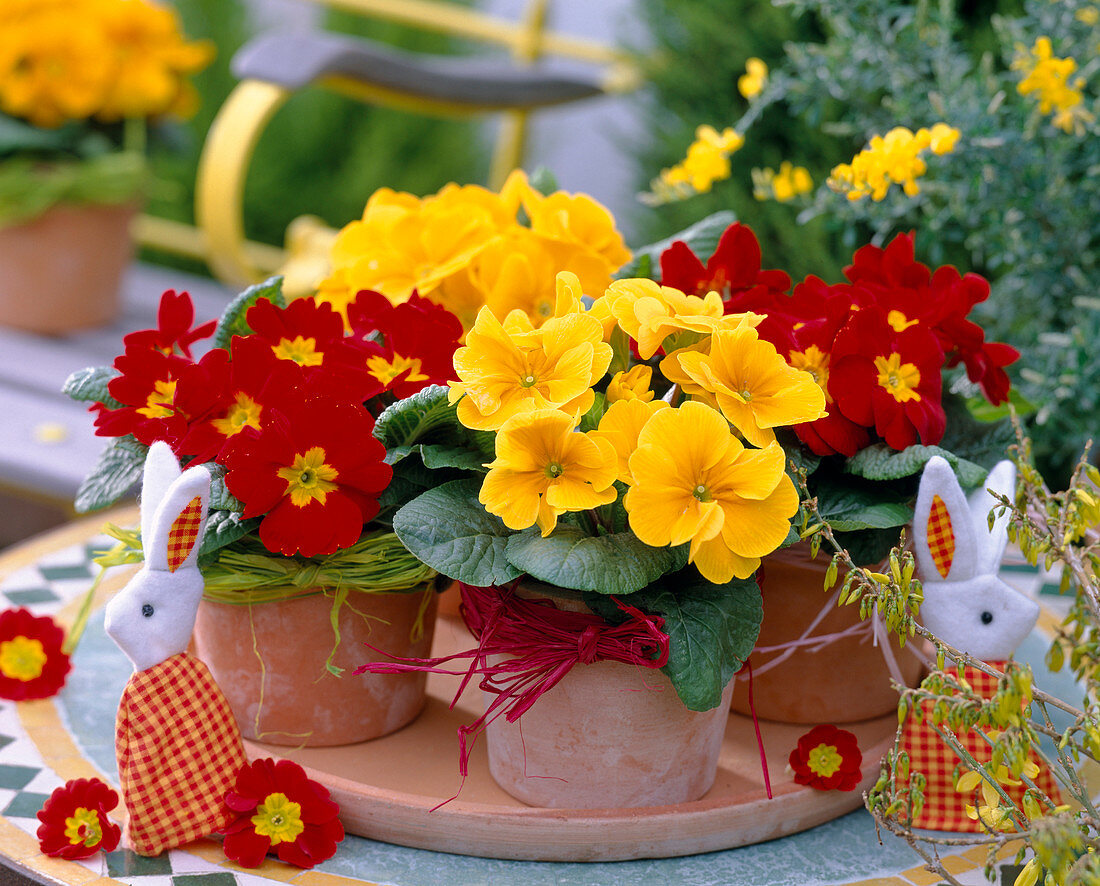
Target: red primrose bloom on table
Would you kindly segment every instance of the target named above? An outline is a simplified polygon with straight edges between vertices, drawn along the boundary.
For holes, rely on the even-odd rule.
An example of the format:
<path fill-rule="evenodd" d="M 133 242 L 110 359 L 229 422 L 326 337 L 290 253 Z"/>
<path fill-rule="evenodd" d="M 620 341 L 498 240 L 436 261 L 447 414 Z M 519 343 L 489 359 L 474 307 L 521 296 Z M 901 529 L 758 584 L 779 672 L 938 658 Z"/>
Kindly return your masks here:
<path fill-rule="evenodd" d="M 861 766 L 862 758 L 855 735 L 832 725 L 819 725 L 801 737 L 795 749 L 791 751 L 789 762 L 796 783 L 813 787 L 820 790 L 836 790 L 851 791 L 857 786 L 862 778 Z"/>
<path fill-rule="evenodd" d="M 227 857 L 246 868 L 258 868 L 269 851 L 273 851 L 281 861 L 303 868 L 310 868 L 334 855 L 338 844 L 344 837 L 344 829 L 338 818 L 339 806 L 331 800 L 325 787 L 307 777 L 302 767 L 292 761 L 264 758 L 252 762 L 240 770 L 233 788 L 226 796 L 226 804 L 239 816 L 222 831 L 225 836 L 223 847 Z"/>
<path fill-rule="evenodd" d="M 119 797 L 108 785 L 98 779 L 75 779 L 54 790 L 36 816 L 41 823 L 37 830 L 40 850 L 46 855 L 71 860 L 88 858 L 100 849 L 109 853 L 117 847 L 121 834 L 121 828 L 109 820 L 106 814 L 118 805 Z"/>
<path fill-rule="evenodd" d="M 48 698 L 60 691 L 71 668 L 70 656 L 63 650 L 64 632 L 49 616 L 35 616 L 25 608 L 0 611 L 0 697 L 17 701 Z"/>

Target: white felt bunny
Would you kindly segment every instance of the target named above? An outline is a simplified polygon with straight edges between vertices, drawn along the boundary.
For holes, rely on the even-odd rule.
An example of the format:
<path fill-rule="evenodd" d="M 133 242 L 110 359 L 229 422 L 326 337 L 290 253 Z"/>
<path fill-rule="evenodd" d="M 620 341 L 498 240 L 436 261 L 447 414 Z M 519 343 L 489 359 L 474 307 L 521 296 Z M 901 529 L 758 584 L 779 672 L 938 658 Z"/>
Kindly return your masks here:
<path fill-rule="evenodd" d="M 982 487 L 967 500 L 948 461 L 936 455 L 926 463 L 920 484 L 913 524 L 916 557 L 924 591 L 921 620 L 926 628 L 947 643 L 983 661 L 1007 660 L 1033 627 L 1039 615 L 1039 605 L 1007 585 L 997 576 L 1007 540 L 1007 513 L 998 516 L 990 532 L 987 518 L 996 501 L 988 489 L 1010 498 L 1014 495 L 1016 472 L 1014 463 L 1003 460 L 992 469 Z"/>
<path fill-rule="evenodd" d="M 947 643 L 1001 671 L 1017 647 L 1035 625 L 1039 612 L 1038 604 L 1011 588 L 998 577 L 1000 562 L 1007 540 L 1007 514 L 998 515 L 991 531 L 987 519 L 996 502 L 989 490 L 1012 498 L 1015 486 L 1015 466 L 1009 461 L 998 462 L 980 489 L 966 499 L 948 462 L 937 455 L 926 464 L 920 484 L 913 524 L 915 547 L 924 593 L 920 619 L 926 628 Z M 959 759 L 933 727 L 932 702 L 922 700 L 923 719 L 908 716 L 902 728 L 901 747 L 910 757 L 910 771 L 923 774 L 925 803 L 914 813 L 914 827 L 963 832 L 982 832 L 986 829 L 974 810 L 980 804 L 974 795 L 957 791 L 956 772 Z M 977 762 L 991 761 L 993 734 L 957 727 L 956 738 Z M 998 679 L 979 667 L 967 666 L 964 670 L 965 681 L 977 695 L 988 699 L 998 690 Z M 1058 788 L 1050 772 L 1032 752 L 1030 759 L 1040 768 L 1033 782 L 1058 803 Z M 1004 788 L 1017 806 L 1022 800 L 1026 785 L 1019 782 Z M 899 776 L 899 787 L 908 777 Z"/>
<path fill-rule="evenodd" d="M 116 724 L 116 753 L 121 788 L 128 815 L 127 836 L 133 851 L 151 856 L 222 828 L 234 817 L 223 800 L 246 761 L 239 730 L 226 700 L 204 664 L 186 653 L 203 589 L 203 579 L 197 565 L 210 494 L 210 473 L 203 467 L 182 471 L 170 447 L 157 441 L 148 452 L 142 489 L 141 516 L 145 564 L 106 608 L 106 630 L 136 667 L 120 702 Z"/>

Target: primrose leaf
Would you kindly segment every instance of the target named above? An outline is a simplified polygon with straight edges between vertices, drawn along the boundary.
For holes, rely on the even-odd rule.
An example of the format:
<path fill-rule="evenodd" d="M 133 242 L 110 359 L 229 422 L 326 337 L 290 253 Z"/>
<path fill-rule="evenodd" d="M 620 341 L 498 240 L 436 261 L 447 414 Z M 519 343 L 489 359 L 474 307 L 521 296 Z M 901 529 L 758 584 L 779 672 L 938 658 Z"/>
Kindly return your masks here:
<path fill-rule="evenodd" d="M 233 335 L 249 335 L 252 331 L 246 320 L 247 311 L 259 300 L 267 299 L 280 308 L 285 306 L 285 299 L 282 293 L 283 277 L 273 276 L 262 282 L 247 288 L 231 301 L 218 321 L 216 331 L 212 341 L 212 347 L 228 349 Z"/>
<path fill-rule="evenodd" d="M 115 503 L 141 480 L 148 448 L 131 436 L 117 438 L 104 450 L 92 471 L 83 481 L 77 491 L 74 503 L 76 511 L 82 513 L 100 509 Z"/>
<path fill-rule="evenodd" d="M 686 546 L 657 548 L 644 544 L 630 531 L 594 536 L 575 526 L 560 524 L 551 535 L 543 538 L 537 528 L 525 530 L 509 539 L 506 550 L 509 561 L 518 569 L 541 581 L 561 587 L 604 594 L 630 594 L 648 585 L 667 573 L 679 570 L 686 564 Z"/>
<path fill-rule="evenodd" d="M 835 531 L 851 531 L 863 529 L 884 529 L 903 526 L 911 521 L 913 514 L 913 503 L 911 497 L 886 485 L 857 480 L 828 478 L 820 481 L 812 489 L 818 500 L 819 512 Z"/>
<path fill-rule="evenodd" d="M 101 402 L 109 408 L 114 409 L 119 408 L 123 405 L 110 396 L 108 389 L 109 382 L 120 374 L 111 367 L 89 367 L 73 372 L 66 380 L 62 388 L 62 392 L 74 400 L 80 402 Z"/>
<path fill-rule="evenodd" d="M 458 479 L 428 490 L 400 508 L 394 516 L 393 527 L 399 539 L 414 556 L 440 573 L 468 584 L 482 587 L 504 584 L 518 577 L 523 571 L 510 564 L 505 553 L 507 542 L 515 533 L 503 524 L 500 518 L 488 513 L 478 499 L 481 479 Z"/>
<path fill-rule="evenodd" d="M 963 488 L 973 488 L 983 481 L 987 473 L 985 468 L 938 446 L 912 445 L 901 451 L 895 450 L 881 442 L 864 448 L 847 460 L 846 472 L 871 480 L 893 480 L 918 474 L 932 457 L 938 455 L 947 460 L 955 472 Z"/>
<path fill-rule="evenodd" d="M 676 241 L 683 241 L 704 263 L 716 249 L 722 234 L 729 226 L 737 221 L 736 213 L 728 210 L 722 210 L 706 217 L 686 229 L 663 240 L 640 248 L 634 253 L 634 258 L 620 269 L 615 275 L 618 279 L 651 275 L 653 268 L 659 267 L 660 255 Z"/>

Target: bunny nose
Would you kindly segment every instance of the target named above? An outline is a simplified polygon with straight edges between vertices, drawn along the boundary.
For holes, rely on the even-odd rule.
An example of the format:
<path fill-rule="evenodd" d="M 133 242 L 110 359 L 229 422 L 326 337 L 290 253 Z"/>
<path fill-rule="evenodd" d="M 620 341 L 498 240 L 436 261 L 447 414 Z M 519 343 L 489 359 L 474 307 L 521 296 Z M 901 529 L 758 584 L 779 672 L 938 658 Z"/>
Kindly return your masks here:
<path fill-rule="evenodd" d="M 983 611 L 980 616 L 980 620 L 984 625 L 988 625 L 992 623 L 994 619 L 994 617 L 992 613 L 988 611 Z"/>

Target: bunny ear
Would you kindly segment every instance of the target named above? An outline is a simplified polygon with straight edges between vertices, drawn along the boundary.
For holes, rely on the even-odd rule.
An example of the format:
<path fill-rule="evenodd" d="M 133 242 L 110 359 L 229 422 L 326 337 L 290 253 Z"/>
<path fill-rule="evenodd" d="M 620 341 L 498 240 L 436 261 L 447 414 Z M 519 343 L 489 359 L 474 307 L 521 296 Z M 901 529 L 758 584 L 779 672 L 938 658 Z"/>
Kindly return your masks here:
<path fill-rule="evenodd" d="M 206 521 L 209 502 L 210 475 L 205 467 L 195 467 L 187 470 L 171 485 L 156 512 L 150 532 L 149 542 L 146 546 L 146 560 L 150 568 L 161 571 L 175 572 L 181 567 L 195 565 Z"/>
<path fill-rule="evenodd" d="M 944 458 L 937 456 L 929 460 L 922 475 L 914 517 L 913 529 L 917 560 L 925 580 L 944 580 L 957 581 L 972 577 L 977 571 L 977 557 L 976 542 L 968 505 L 952 469 Z"/>
<path fill-rule="evenodd" d="M 141 497 L 141 527 L 143 540 L 147 540 L 151 537 L 153 521 L 157 510 L 171 485 L 180 477 L 181 471 L 178 461 L 168 444 L 163 441 L 156 441 L 151 445 L 145 461 Z"/>
<path fill-rule="evenodd" d="M 1008 512 L 999 515 L 990 530 L 988 519 L 991 510 L 999 503 L 994 494 L 1014 499 L 1016 483 L 1016 465 L 1008 460 L 1003 460 L 994 466 L 979 489 L 973 492 L 969 498 L 975 536 L 981 540 L 979 564 L 983 572 L 997 572 L 1007 543 Z"/>

